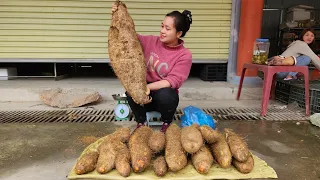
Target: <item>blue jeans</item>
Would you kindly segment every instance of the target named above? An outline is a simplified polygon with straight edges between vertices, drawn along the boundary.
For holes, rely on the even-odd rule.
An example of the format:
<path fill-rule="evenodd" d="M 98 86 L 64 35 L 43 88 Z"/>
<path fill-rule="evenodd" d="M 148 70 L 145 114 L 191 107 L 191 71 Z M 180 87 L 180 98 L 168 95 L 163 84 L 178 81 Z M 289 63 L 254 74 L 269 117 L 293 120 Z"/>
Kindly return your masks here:
<path fill-rule="evenodd" d="M 297 63 L 296 61 L 296 66 L 306 66 L 311 62 L 311 58 L 305 55 L 300 55 L 302 56 L 298 56 L 296 59 Z M 290 76 L 294 77 L 296 76 L 298 72 L 281 72 L 277 73 L 277 76 L 280 78 L 284 78 L 288 76 L 288 75 L 292 75 Z"/>

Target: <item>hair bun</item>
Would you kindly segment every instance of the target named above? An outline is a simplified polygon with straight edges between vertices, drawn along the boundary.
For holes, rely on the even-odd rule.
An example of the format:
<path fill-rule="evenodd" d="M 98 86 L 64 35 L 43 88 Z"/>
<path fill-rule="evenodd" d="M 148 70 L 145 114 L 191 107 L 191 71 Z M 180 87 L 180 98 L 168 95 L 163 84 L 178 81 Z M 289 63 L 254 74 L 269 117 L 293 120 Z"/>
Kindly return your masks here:
<path fill-rule="evenodd" d="M 189 23 L 192 24 L 192 16 L 191 11 L 187 10 L 185 10 L 181 13 L 184 15 L 185 15 Z"/>

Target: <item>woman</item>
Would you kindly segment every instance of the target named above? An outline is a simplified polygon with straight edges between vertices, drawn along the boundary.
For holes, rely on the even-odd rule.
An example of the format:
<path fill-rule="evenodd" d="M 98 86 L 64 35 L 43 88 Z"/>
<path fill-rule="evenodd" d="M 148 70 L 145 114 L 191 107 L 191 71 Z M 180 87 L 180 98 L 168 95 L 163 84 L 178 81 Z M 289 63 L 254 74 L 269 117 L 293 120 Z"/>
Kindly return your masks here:
<path fill-rule="evenodd" d="M 178 105 L 179 101 L 178 89 L 180 88 L 189 75 L 192 64 L 192 54 L 188 49 L 184 47 L 184 41 L 180 39 L 187 33 L 192 23 L 192 16 L 190 11 L 186 10 L 182 13 L 175 11 L 167 14 L 162 22 L 159 36 L 147 35 L 148 36 L 137 35 L 142 46 L 147 66 L 147 86 L 150 90 L 150 95 L 152 98 L 152 102 L 143 106 L 136 104 L 126 92 L 128 102 L 137 122 L 137 128 L 144 126 L 146 119 L 146 112 L 153 111 L 160 111 L 163 122 L 161 132 L 165 132 L 172 121 Z M 117 6 L 113 4 L 112 9 L 113 12 L 117 10 Z"/>
<path fill-rule="evenodd" d="M 269 61 L 268 65 L 286 65 L 307 66 L 310 62 L 311 60 L 317 69 L 320 69 L 320 58 L 313 52 L 315 45 L 315 34 L 313 30 L 311 29 L 306 29 L 302 31 L 302 32 L 299 39 L 291 43 L 286 50 L 280 56 L 276 56 L 270 61 Z M 284 80 L 287 80 L 296 79 L 297 72 L 281 72 L 277 74 L 280 78 L 284 78 Z"/>

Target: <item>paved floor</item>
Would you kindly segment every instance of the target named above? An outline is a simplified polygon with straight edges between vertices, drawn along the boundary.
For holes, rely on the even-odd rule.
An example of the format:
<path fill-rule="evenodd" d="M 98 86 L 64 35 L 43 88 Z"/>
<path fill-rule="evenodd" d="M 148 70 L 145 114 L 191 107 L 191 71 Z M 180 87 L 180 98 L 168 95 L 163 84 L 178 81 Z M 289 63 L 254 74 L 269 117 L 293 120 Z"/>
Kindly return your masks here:
<path fill-rule="evenodd" d="M 1 124 L 0 129 L 0 180 L 36 180 L 40 179 L 53 180 L 64 180 L 74 164 L 77 158 L 85 147 L 98 138 L 114 131 L 116 127 L 124 126 L 134 128 L 135 124 L 131 122 L 123 123 L 109 123 L 85 124 L 47 124 L 43 125 L 23 124 Z M 320 144 L 320 129 L 306 122 L 277 122 L 267 121 L 263 122 L 259 121 L 220 121 L 217 126 L 220 129 L 227 127 L 232 128 L 237 132 L 242 134 L 245 138 L 251 151 L 256 155 L 266 161 L 277 173 L 280 180 L 313 180 L 320 179 L 320 158 L 319 154 Z"/>
<path fill-rule="evenodd" d="M 57 81 L 50 79 L 37 78 L 33 79 L 16 79 L 8 81 L 1 81 L 0 92 L 1 95 L 0 102 L 19 102 L 40 101 L 39 94 L 44 90 L 52 88 L 71 89 L 85 89 L 99 92 L 104 100 L 113 101 L 112 94 L 117 94 L 125 92 L 119 80 L 115 78 L 70 78 Z M 238 86 L 227 82 L 211 82 L 203 81 L 198 78 L 189 78 L 179 90 L 180 100 L 234 100 L 238 91 Z M 260 100 L 262 93 L 262 85 L 245 85 L 242 90 L 241 99 Z"/>
<path fill-rule="evenodd" d="M 190 101 L 182 100 L 179 103 L 179 108 L 182 108 L 186 107 L 190 105 L 194 106 L 198 106 L 202 108 L 217 108 L 222 107 L 220 108 L 227 107 L 260 107 L 261 105 L 261 100 L 242 100 L 238 101 L 234 100 L 229 100 L 225 99 L 227 100 L 199 100 L 195 101 L 195 100 Z M 21 101 L 17 102 L 18 101 L 12 102 L 1 102 L 0 100 L 0 110 L 56 110 L 60 108 L 58 108 L 49 106 L 39 101 L 35 101 L 25 102 Z M 99 109 L 113 109 L 117 105 L 117 101 L 111 100 L 113 101 L 104 101 L 99 103 L 93 104 L 89 104 L 81 107 L 73 108 L 76 109 L 86 109 L 90 107 L 90 108 Z M 285 105 L 273 100 L 269 100 L 269 107 L 286 107 L 286 105 Z"/>

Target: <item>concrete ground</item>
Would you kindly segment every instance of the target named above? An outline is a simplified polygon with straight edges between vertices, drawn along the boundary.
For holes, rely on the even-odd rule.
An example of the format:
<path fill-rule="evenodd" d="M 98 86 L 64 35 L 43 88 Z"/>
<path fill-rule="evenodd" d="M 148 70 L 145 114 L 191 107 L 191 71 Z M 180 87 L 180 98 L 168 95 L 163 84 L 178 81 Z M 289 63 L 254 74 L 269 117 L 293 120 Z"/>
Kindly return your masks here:
<path fill-rule="evenodd" d="M 180 109 L 190 105 L 195 106 L 197 106 L 203 108 L 216 108 L 239 107 L 260 107 L 261 105 L 261 100 L 242 100 L 238 101 L 234 100 L 206 100 L 202 101 L 198 100 L 194 100 L 186 101 L 188 100 L 183 100 L 179 102 L 179 107 Z M 17 101 L 1 102 L 0 100 L 0 111 L 3 110 L 55 110 L 59 109 L 46 105 L 39 101 L 33 101 L 27 102 Z M 116 101 L 105 101 L 95 104 L 91 104 L 85 105 L 81 107 L 75 108 L 73 109 L 85 109 L 89 107 L 91 108 L 98 109 L 114 109 L 117 103 Z M 280 107 L 287 106 L 276 101 L 270 100 L 269 103 L 269 107 Z"/>
<path fill-rule="evenodd" d="M 40 101 L 39 96 L 40 92 L 44 90 L 53 88 L 72 89 L 83 89 L 97 91 L 105 101 L 113 101 L 112 94 L 116 94 L 125 93 L 124 89 L 120 83 L 120 81 L 115 78 L 70 78 L 57 81 L 50 79 L 36 78 L 38 79 L 18 79 L 5 81 L 1 81 L 0 92 L 0 102 L 23 102 Z M 238 91 L 238 86 L 227 82 L 209 82 L 196 78 L 189 78 L 179 90 L 180 94 L 180 100 L 187 101 L 196 100 L 200 101 L 205 100 L 234 100 Z M 257 100 L 261 99 L 262 91 L 262 85 L 249 86 L 245 85 L 242 90 L 241 99 L 253 100 Z"/>
<path fill-rule="evenodd" d="M 109 133 L 111 133 L 117 128 L 123 126 L 133 129 L 136 125 L 132 122 L 123 123 L 109 123 L 73 124 L 1 124 L 0 129 L 0 180 L 34 180 L 38 179 L 55 180 L 65 180 L 76 160 L 85 147 L 99 138 Z M 267 162 L 268 165 L 275 169 L 279 179 L 284 180 L 315 180 L 320 178 L 320 158 L 319 154 L 320 144 L 320 129 L 311 125 L 307 122 L 300 122 L 300 125 L 295 122 L 274 122 L 270 121 L 266 122 L 258 121 L 220 121 L 216 126 L 220 129 L 227 127 L 232 129 L 244 136 L 251 151 L 256 155 Z"/>
<path fill-rule="evenodd" d="M 34 180 L 38 179 L 55 180 L 65 180 L 80 153 L 91 143 L 103 136 L 112 132 L 119 127 L 130 127 L 132 130 L 135 126 L 134 122 L 106 122 L 106 123 L 60 124 L 1 124 L 0 129 L 0 180 Z M 320 158 L 319 154 L 320 144 L 320 129 L 306 122 L 302 122 L 242 121 L 219 121 L 217 125 L 219 129 L 229 127 L 244 136 L 251 151 L 256 155 L 267 162 L 277 173 L 280 180 L 311 180 L 320 179 Z M 41 103 L 38 96 L 40 91 L 49 88 L 86 88 L 96 90 L 103 95 L 104 102 L 79 108 L 93 107 L 97 109 L 107 109 L 114 108 L 116 103 L 110 96 L 115 93 L 123 93 L 120 83 L 114 79 L 65 79 L 57 82 L 51 79 L 23 80 L 19 79 L 1 82 L 0 93 L 0 110 L 55 109 Z M 245 86 L 240 101 L 235 101 L 238 86 L 223 82 L 205 82 L 195 79 L 189 79 L 181 89 L 181 97 L 180 108 L 193 105 L 203 108 L 230 107 L 260 107 L 261 101 L 262 88 Z M 285 106 L 271 100 L 269 106 Z"/>

